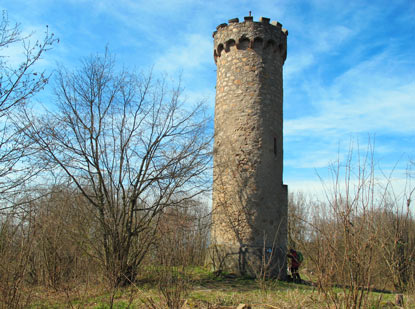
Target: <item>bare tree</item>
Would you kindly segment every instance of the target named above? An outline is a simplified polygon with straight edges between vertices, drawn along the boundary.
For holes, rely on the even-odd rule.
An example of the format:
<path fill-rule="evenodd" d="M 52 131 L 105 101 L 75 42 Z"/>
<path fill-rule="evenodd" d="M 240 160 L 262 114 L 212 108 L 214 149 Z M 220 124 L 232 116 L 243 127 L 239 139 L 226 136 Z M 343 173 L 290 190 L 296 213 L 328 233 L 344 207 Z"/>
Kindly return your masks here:
<path fill-rule="evenodd" d="M 5 193 L 10 194 L 16 192 L 16 188 L 34 174 L 33 164 L 25 164 L 21 161 L 29 152 L 27 145 L 23 143 L 21 132 L 13 126 L 12 116 L 16 108 L 23 106 L 31 98 L 45 86 L 48 81 L 49 77 L 45 72 L 36 71 L 34 67 L 39 61 L 44 53 L 51 48 L 56 41 L 53 34 L 47 29 L 43 38 L 34 42 L 30 42 L 31 35 L 24 36 L 21 32 L 21 28 L 19 24 L 11 24 L 8 18 L 7 12 L 3 10 L 0 22 L 0 199 L 4 200 L 10 196 Z M 6 49 L 20 43 L 22 52 L 19 65 L 12 65 L 6 55 Z M 3 204 L 0 208 L 4 208 L 10 206 L 10 204 Z"/>
<path fill-rule="evenodd" d="M 108 277 L 114 286 L 127 284 L 135 279 L 140 264 L 154 240 L 157 224 L 161 213 L 168 207 L 181 204 L 185 201 L 194 197 L 207 189 L 206 173 L 210 165 L 211 135 L 208 130 L 209 121 L 203 114 L 202 103 L 188 110 L 180 100 L 181 90 L 180 83 L 171 90 L 165 80 L 154 80 L 152 75 L 132 74 L 125 71 L 116 72 L 113 58 L 107 51 L 104 56 L 93 56 L 84 61 L 81 68 L 73 72 L 62 69 L 57 73 L 56 100 L 56 109 L 36 119 L 26 113 L 28 121 L 27 137 L 37 145 L 40 157 L 47 162 L 55 173 L 61 172 L 87 200 L 89 209 L 99 223 L 99 230 L 93 232 L 99 235 L 99 242 L 93 244 L 97 257 L 105 267 Z"/>

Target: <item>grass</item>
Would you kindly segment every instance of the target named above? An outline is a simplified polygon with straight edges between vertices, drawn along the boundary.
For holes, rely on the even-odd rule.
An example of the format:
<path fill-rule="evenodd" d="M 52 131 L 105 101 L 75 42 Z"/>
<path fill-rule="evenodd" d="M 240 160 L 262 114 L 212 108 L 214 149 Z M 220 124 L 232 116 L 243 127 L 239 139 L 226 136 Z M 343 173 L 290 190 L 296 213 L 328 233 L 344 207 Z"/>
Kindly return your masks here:
<path fill-rule="evenodd" d="M 185 308 L 235 308 L 240 304 L 251 304 L 253 308 L 330 308 L 323 294 L 319 293 L 312 285 L 298 284 L 271 280 L 266 282 L 265 286 L 255 280 L 246 278 L 230 278 L 226 275 L 218 277 L 201 268 L 196 268 L 191 271 L 192 281 L 192 289 L 186 300 Z M 162 297 L 158 290 L 154 277 L 143 277 L 135 286 L 114 290 L 110 290 L 98 284 L 94 286 L 74 286 L 70 289 L 52 292 L 45 289 L 30 290 L 33 296 L 30 308 L 111 308 L 111 299 L 113 299 L 113 308 L 121 309 L 128 308 L 151 308 L 153 303 L 153 308 L 165 308 Z M 395 300 L 395 295 L 390 293 L 370 293 L 370 308 L 390 308 Z M 415 308 L 415 295 L 404 295 L 405 308 Z M 338 296 L 342 297 L 341 289 L 336 289 Z"/>

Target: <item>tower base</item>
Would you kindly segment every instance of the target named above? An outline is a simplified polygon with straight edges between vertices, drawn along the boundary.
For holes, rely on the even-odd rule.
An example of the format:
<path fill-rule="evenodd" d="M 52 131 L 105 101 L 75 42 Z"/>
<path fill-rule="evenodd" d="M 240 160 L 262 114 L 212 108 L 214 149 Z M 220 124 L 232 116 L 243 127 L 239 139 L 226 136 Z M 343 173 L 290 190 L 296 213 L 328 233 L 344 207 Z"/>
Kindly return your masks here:
<path fill-rule="evenodd" d="M 234 274 L 240 276 L 246 276 L 254 278 L 272 278 L 281 280 L 285 280 L 287 276 L 287 269 L 286 248 L 240 245 L 242 246 L 228 245 L 211 245 L 207 262 L 214 272 L 224 272 Z"/>

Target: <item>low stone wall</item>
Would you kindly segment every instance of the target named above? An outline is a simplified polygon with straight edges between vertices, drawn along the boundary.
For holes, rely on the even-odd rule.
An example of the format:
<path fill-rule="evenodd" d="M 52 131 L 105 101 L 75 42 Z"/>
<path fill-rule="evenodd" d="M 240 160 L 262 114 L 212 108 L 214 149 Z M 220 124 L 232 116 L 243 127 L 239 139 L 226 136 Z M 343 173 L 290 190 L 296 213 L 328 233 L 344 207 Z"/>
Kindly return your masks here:
<path fill-rule="evenodd" d="M 246 276 L 256 278 L 261 277 L 272 278 L 276 278 L 281 280 L 285 280 L 287 275 L 287 269 L 286 248 L 274 247 L 256 247 L 243 245 L 241 246 L 219 245 L 211 245 L 209 249 L 209 253 L 207 261 L 206 261 L 213 271 L 220 272 L 224 272 L 241 276 Z"/>

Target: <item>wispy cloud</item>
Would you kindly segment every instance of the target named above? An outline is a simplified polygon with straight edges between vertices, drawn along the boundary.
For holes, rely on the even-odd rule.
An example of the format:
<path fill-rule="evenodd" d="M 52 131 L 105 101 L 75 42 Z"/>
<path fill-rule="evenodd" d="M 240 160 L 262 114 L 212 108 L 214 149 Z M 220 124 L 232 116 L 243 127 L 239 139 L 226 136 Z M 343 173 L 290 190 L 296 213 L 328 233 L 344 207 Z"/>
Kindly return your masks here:
<path fill-rule="evenodd" d="M 299 74 L 305 70 L 305 69 L 310 67 L 311 65 L 315 63 L 315 59 L 313 55 L 313 54 L 308 51 L 301 51 L 296 54 L 291 55 L 287 58 L 284 69 L 284 75 L 285 79 L 293 79 L 298 78 L 298 74 Z"/>
<path fill-rule="evenodd" d="M 286 165 L 285 178 L 294 180 L 300 169 L 305 180 L 315 177 L 312 171 L 329 165 L 337 156 L 347 154 L 351 137 L 365 141 L 368 136 L 380 136 L 376 141 L 375 151 L 381 154 L 388 166 L 395 164 L 404 156 L 406 161 L 410 153 L 415 154 L 414 140 L 415 136 L 415 80 L 413 76 L 415 69 L 415 60 L 412 56 L 415 52 L 414 35 L 409 29 L 415 29 L 415 20 L 406 18 L 414 11 L 414 4 L 406 10 L 405 2 L 397 2 L 387 7 L 367 3 L 363 5 L 353 1 L 347 6 L 337 2 L 325 7 L 325 1 L 314 1 L 311 5 L 313 10 L 320 13 L 305 17 L 303 24 L 294 25 L 290 34 L 298 37 L 288 39 L 293 50 L 288 56 L 285 69 L 285 107 L 284 138 Z M 390 30 L 400 28 L 399 34 Z M 406 162 L 399 162 L 400 166 Z"/>
<path fill-rule="evenodd" d="M 284 145 L 285 167 L 284 176 L 291 188 L 310 187 L 312 178 L 316 178 L 315 169 L 320 171 L 331 162 L 347 153 L 351 138 L 365 142 L 368 136 L 376 136 L 376 150 L 389 167 L 404 156 L 415 157 L 415 58 L 415 2 L 406 0 L 387 1 L 321 0 L 265 0 L 254 3 L 246 0 L 213 1 L 189 0 L 154 1 L 134 0 L 32 0 L 14 0 L 2 3 L 13 20 L 22 23 L 23 28 L 41 35 L 46 24 L 62 41 L 46 55 L 43 66 L 49 67 L 57 61 L 71 67 L 78 66 L 80 58 L 102 51 L 107 44 L 116 55 L 118 61 L 129 68 L 148 68 L 154 66 L 154 71 L 166 73 L 175 78 L 181 75 L 188 101 L 192 103 L 206 98 L 213 113 L 216 73 L 212 53 L 212 32 L 217 25 L 235 17 L 243 18 L 251 10 L 255 21 L 262 15 L 278 21 L 289 30 L 288 43 L 288 57 L 284 67 Z M 15 50 L 9 49 L 9 55 L 14 56 Z"/>
<path fill-rule="evenodd" d="M 213 57 L 211 52 L 212 48 L 212 43 L 210 39 L 202 36 L 199 34 L 189 34 L 181 40 L 176 41 L 176 44 L 166 49 L 158 58 L 155 63 L 155 68 L 168 72 L 176 72 L 181 70 L 185 71 L 190 70 L 197 70 L 201 68 L 201 66 L 211 65 Z"/>
<path fill-rule="evenodd" d="M 302 85 L 307 89 L 307 93 L 319 112 L 315 115 L 290 119 L 285 122 L 285 134 L 290 135 L 317 134 L 333 135 L 337 134 L 369 132 L 392 132 L 412 135 L 415 131 L 415 123 L 413 119 L 415 112 L 415 80 L 411 79 L 410 72 L 406 72 L 395 63 L 392 53 L 384 53 L 356 65 L 334 79 L 330 85 L 324 84 L 314 81 Z"/>

